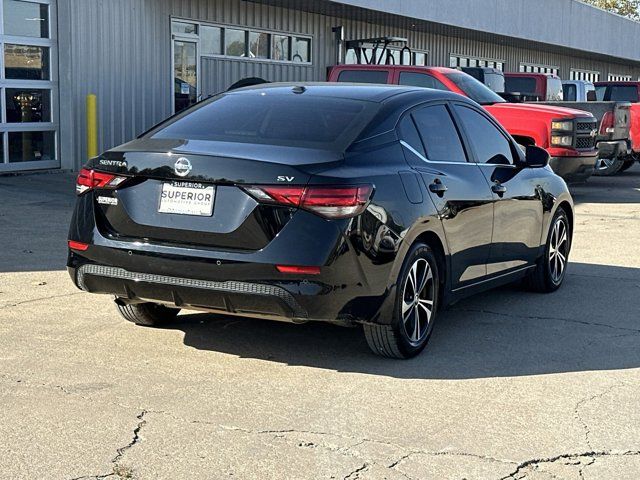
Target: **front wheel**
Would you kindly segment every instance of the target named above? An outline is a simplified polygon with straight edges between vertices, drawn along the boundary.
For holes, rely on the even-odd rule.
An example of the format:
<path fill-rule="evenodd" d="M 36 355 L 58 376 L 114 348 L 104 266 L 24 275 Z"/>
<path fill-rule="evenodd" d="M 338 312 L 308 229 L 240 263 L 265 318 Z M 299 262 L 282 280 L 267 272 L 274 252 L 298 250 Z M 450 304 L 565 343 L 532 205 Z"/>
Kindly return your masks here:
<path fill-rule="evenodd" d="M 565 277 L 571 245 L 571 236 L 570 225 L 567 214 L 564 209 L 560 207 L 554 215 L 549 232 L 543 257 L 539 259 L 537 266 L 527 279 L 527 283 L 532 290 L 544 293 L 549 293 L 557 290 L 563 282 Z"/>
<path fill-rule="evenodd" d="M 371 350 L 378 355 L 393 358 L 406 359 L 416 356 L 426 347 L 432 332 L 437 313 L 440 286 L 438 266 L 434 252 L 425 244 L 416 244 L 410 249 L 398 279 L 397 285 L 393 319 L 390 325 L 370 324 L 364 324 L 364 331 L 367 342 Z"/>
<path fill-rule="evenodd" d="M 625 160 L 620 170 L 620 172 L 626 171 L 627 170 L 631 168 L 636 162 L 636 160 Z"/>

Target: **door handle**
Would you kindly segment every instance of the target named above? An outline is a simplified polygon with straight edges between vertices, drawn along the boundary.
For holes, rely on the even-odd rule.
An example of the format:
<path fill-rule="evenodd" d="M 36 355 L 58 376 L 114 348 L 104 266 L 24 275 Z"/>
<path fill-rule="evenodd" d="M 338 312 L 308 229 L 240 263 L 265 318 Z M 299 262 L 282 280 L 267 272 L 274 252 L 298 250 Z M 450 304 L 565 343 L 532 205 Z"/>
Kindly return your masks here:
<path fill-rule="evenodd" d="M 505 186 L 499 183 L 494 183 L 496 184 L 492 185 L 491 190 L 500 197 L 501 197 L 506 193 L 507 189 Z"/>
<path fill-rule="evenodd" d="M 429 190 L 440 197 L 442 197 L 447 190 L 447 186 L 443 184 L 440 179 L 435 179 L 434 182 L 429 185 Z"/>

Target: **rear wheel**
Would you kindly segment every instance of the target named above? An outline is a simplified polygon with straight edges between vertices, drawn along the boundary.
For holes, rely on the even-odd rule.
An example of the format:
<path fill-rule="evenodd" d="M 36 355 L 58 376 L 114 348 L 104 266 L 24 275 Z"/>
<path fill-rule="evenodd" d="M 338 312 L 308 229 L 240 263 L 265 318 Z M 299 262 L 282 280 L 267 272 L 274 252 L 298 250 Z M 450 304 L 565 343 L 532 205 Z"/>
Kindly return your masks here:
<path fill-rule="evenodd" d="M 155 327 L 164 325 L 176 320 L 176 317 L 180 310 L 176 308 L 167 307 L 163 305 L 152 303 L 122 304 L 116 303 L 119 312 L 123 318 L 138 325 Z"/>
<path fill-rule="evenodd" d="M 594 173 L 597 176 L 611 176 L 617 174 L 622 168 L 625 162 L 622 160 L 617 158 L 613 159 L 600 159 L 600 157 L 597 161 Z"/>
<path fill-rule="evenodd" d="M 437 312 L 440 289 L 439 275 L 436 258 L 432 250 L 424 244 L 415 244 L 407 256 L 399 277 L 394 310 L 394 316 L 390 325 L 364 324 L 364 331 L 367 342 L 372 351 L 381 356 L 404 359 L 416 356 L 424 349 L 428 342 L 432 332 Z"/>
<path fill-rule="evenodd" d="M 532 290 L 544 293 L 549 293 L 558 289 L 561 285 L 566 275 L 566 271 L 568 264 L 568 259 L 571 247 L 571 236 L 570 225 L 567 214 L 563 208 L 559 208 L 554 216 L 548 235 L 544 256 L 540 258 L 535 269 L 527 278 L 528 285 Z"/>

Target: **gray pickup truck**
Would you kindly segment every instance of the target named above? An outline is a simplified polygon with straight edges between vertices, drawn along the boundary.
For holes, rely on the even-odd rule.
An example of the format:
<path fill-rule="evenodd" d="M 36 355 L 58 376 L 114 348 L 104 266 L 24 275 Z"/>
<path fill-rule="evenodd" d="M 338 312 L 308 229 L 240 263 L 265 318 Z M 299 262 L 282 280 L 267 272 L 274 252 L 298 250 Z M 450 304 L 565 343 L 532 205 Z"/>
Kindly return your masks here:
<path fill-rule="evenodd" d="M 628 156 L 631 148 L 630 136 L 631 120 L 631 103 L 624 102 L 590 101 L 583 102 L 535 102 L 553 106 L 566 107 L 589 112 L 598 120 L 596 135 L 596 143 L 599 155 L 594 175 L 605 176 L 615 173 L 619 170 L 618 163 L 623 161 L 622 159 Z"/>

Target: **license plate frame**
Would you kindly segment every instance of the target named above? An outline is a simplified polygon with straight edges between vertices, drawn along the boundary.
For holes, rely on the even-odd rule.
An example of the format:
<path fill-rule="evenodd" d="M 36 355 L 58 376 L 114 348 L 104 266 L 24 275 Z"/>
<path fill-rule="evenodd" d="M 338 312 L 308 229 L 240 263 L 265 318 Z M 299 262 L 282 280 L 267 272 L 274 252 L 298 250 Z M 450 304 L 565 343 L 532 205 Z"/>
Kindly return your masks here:
<path fill-rule="evenodd" d="M 208 217 L 213 216 L 216 193 L 216 187 L 213 185 L 209 185 L 193 182 L 163 182 L 160 191 L 157 211 L 161 214 L 169 214 Z"/>

